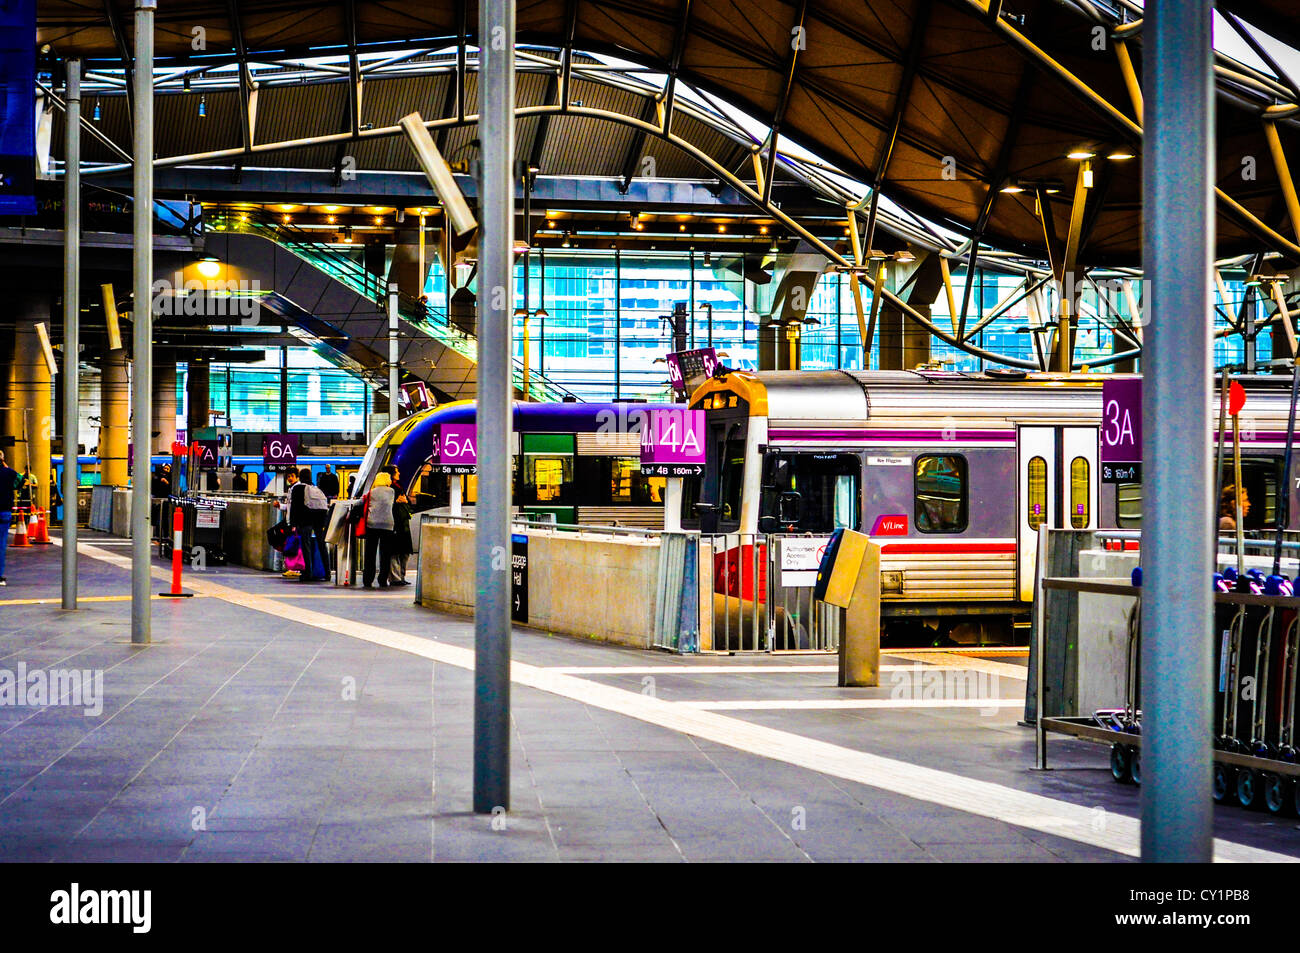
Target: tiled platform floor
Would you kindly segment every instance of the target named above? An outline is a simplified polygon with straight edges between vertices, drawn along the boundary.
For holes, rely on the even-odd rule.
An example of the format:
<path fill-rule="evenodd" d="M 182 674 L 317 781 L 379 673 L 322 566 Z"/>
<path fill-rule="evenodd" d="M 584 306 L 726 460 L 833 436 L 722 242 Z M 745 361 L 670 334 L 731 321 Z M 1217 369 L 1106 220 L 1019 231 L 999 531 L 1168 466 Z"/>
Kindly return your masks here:
<path fill-rule="evenodd" d="M 240 569 L 210 569 L 192 579 L 249 593 L 251 606 L 227 594 L 153 603 L 154 646 L 129 646 L 129 574 L 117 565 L 82 555 L 80 610 L 66 614 L 58 606 L 60 547 L 10 550 L 9 587 L 0 591 L 0 669 L 87 669 L 103 672 L 103 712 L 93 717 L 74 706 L 0 706 L 0 859 L 15 861 L 724 860 L 996 861 L 1129 860 L 1095 840 L 1007 822 L 977 796 L 955 808 L 953 798 L 983 782 L 1013 797 L 1030 793 L 1116 821 L 1137 815 L 1138 791 L 1110 781 L 1103 748 L 1067 740 L 1053 743 L 1053 772 L 1032 772 L 1033 739 L 1015 703 L 983 708 L 805 708 L 786 704 L 901 698 L 916 677 L 913 659 L 890 658 L 879 690 L 835 689 L 832 659 L 823 657 L 689 658 L 623 649 L 516 629 L 513 656 L 544 675 L 561 668 L 574 683 L 607 692 L 600 703 L 516 681 L 513 691 L 512 805 L 498 819 L 471 813 L 472 672 L 438 658 L 472 645 L 472 622 L 414 607 L 408 589 L 386 594 L 310 586 Z M 878 784 L 756 753 L 749 741 L 725 742 L 628 713 L 651 694 L 667 713 L 693 712 L 773 738 L 772 728 L 845 753 L 885 758 Z M 1300 857 L 1300 823 L 1223 808 L 1216 813 L 1220 839 Z M 944 803 L 897 793 L 888 765 L 900 762 L 937 770 L 953 792 Z M 432 657 L 384 646 L 349 630 L 402 632 L 437 650 Z M 1015 699 L 1024 681 L 1005 674 L 986 683 L 993 695 Z M 130 555 L 123 542 L 88 533 L 82 540 L 102 554 Z"/>

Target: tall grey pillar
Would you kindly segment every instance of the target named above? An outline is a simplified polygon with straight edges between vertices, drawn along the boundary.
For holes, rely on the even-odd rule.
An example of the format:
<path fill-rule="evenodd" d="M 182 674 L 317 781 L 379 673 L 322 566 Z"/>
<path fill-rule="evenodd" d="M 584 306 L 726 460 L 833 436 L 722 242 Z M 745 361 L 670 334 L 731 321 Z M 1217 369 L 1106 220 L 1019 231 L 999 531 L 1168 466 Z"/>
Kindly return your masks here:
<path fill-rule="evenodd" d="M 177 435 L 176 421 L 177 413 L 177 375 L 175 354 L 165 352 L 158 356 L 158 366 L 154 368 L 152 420 L 151 428 L 153 453 L 165 455 L 170 454 Z"/>
<path fill-rule="evenodd" d="M 187 365 L 186 388 L 187 414 L 187 441 L 192 442 L 196 439 L 195 434 L 201 428 L 208 426 L 210 405 L 211 373 L 210 363 L 205 359 L 191 359 Z"/>
<path fill-rule="evenodd" d="M 510 584 L 511 551 L 510 512 L 513 283 L 512 279 L 515 129 L 514 0 L 480 0 L 479 36 L 483 38 L 479 79 L 480 136 L 482 156 L 477 407 L 478 471 L 476 526 L 475 690 L 473 808 L 478 814 L 509 806 L 510 654 L 511 621 Z"/>
<path fill-rule="evenodd" d="M 151 643 L 151 545 L 150 532 L 151 488 L 150 473 L 152 413 L 152 320 L 153 108 L 154 14 L 157 0 L 135 0 L 134 125 L 133 148 L 133 276 L 132 463 L 131 529 L 132 545 L 132 644 Z"/>
<path fill-rule="evenodd" d="M 80 427 L 79 387 L 80 341 L 79 317 L 80 245 L 80 59 L 69 59 L 66 64 L 66 135 L 64 181 L 65 239 L 63 305 L 62 403 L 63 499 L 62 609 L 77 609 L 77 507 L 79 472 L 77 463 Z"/>
<path fill-rule="evenodd" d="M 1213 193 L 1214 111 L 1211 34 L 1211 0 L 1162 0 L 1148 6 L 1144 40 L 1144 268 L 1152 292 L 1144 353 L 1143 459 L 1145 471 L 1142 554 L 1144 565 L 1141 674 L 1143 719 L 1142 858 L 1154 862 L 1209 862 L 1212 858 L 1212 589 L 1214 514 L 1209 443 L 1212 366 L 1212 270 L 1215 229 Z"/>

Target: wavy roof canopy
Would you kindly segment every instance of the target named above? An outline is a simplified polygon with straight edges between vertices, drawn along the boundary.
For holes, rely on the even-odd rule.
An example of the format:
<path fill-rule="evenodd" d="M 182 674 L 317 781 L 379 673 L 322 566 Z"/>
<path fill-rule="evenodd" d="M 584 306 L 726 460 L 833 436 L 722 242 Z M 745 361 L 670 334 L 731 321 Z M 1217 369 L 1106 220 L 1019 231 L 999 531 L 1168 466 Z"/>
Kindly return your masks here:
<path fill-rule="evenodd" d="M 1079 241 L 1080 263 L 1137 265 L 1141 257 L 1140 128 L 1119 67 L 1110 19 L 1099 22 L 1064 0 L 1006 0 L 992 16 L 978 0 L 524 0 L 518 8 L 518 41 L 612 55 L 656 69 L 740 109 L 776 131 L 778 146 L 791 141 L 859 181 L 881 185 L 881 192 L 909 211 L 1000 249 L 1059 260 L 1066 242 L 1079 163 L 1066 155 L 1081 148 L 1097 154 Z M 201 65 L 232 50 L 279 60 L 311 51 L 452 46 L 476 41 L 478 5 L 399 0 L 201 0 L 159 6 L 156 45 L 158 63 Z M 1223 89 L 1218 112 L 1219 255 L 1223 257 L 1273 248 L 1300 259 L 1260 121 L 1261 110 L 1282 98 L 1265 83 Z M 131 51 L 131 0 L 38 0 L 39 37 L 56 54 L 118 63 Z M 294 109 L 303 136 L 339 131 L 337 110 Z M 754 176 L 749 158 L 726 142 L 716 158 L 752 182 Z M 1278 125 L 1285 151 L 1294 154 L 1300 135 L 1287 118 Z M 1271 2 L 1291 33 L 1300 35 L 1290 3 Z M 421 107 L 426 119 L 435 118 L 442 106 L 431 93 Z M 207 52 L 192 49 L 194 26 L 206 30 Z M 1050 210 L 1045 227 L 1035 214 L 1036 189 Z M 304 100 L 319 93 L 285 87 L 276 94 Z M 1255 158 L 1255 178 L 1242 178 L 1243 157 Z M 1140 33 L 1129 44 L 1140 70 Z M 159 126 L 159 150 L 167 155 L 166 126 Z M 1002 192 L 1009 182 L 1029 185 L 1023 193 Z M 1127 150 L 1139 158 L 1124 161 L 1105 158 Z M 640 117 L 655 118 L 647 98 Z M 197 150 L 176 142 L 178 154 Z"/>

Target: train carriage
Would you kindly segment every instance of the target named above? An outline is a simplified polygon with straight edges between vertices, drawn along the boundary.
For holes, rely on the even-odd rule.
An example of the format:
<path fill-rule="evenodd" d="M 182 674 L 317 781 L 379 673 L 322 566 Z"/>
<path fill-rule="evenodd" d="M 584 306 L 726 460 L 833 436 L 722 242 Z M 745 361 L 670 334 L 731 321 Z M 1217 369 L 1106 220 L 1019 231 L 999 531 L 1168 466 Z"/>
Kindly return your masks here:
<path fill-rule="evenodd" d="M 641 474 L 639 425 L 645 412 L 674 406 L 645 403 L 514 402 L 513 407 L 512 501 L 520 516 L 566 524 L 611 525 L 649 529 L 663 529 L 666 479 Z M 476 407 L 472 401 L 460 401 L 421 411 L 390 426 L 375 439 L 361 464 L 353 496 L 364 494 L 381 466 L 398 466 L 402 486 L 420 510 L 450 513 L 453 481 L 464 505 L 474 504 L 476 483 L 473 475 L 432 472 L 432 459 L 441 429 L 450 425 L 473 425 Z"/>
<path fill-rule="evenodd" d="M 693 393 L 690 406 L 705 411 L 709 448 L 705 473 L 683 492 L 682 527 L 731 537 L 737 564 L 751 563 L 743 547 L 772 533 L 826 536 L 841 525 L 869 534 L 882 548 L 882 594 L 887 636 L 909 639 L 939 635 L 965 640 L 1011 640 L 1013 622 L 1026 619 L 1032 598 L 1039 527 L 1140 528 L 1141 484 L 1101 484 L 1097 435 L 1102 422 L 1102 376 L 1006 373 L 900 372 L 729 372 L 708 380 Z M 1289 408 L 1289 377 L 1243 378 L 1249 397 L 1242 415 L 1243 482 L 1254 505 L 1244 523 L 1248 531 L 1274 527 Z M 1300 513 L 1300 495 L 1293 480 L 1291 514 Z"/>

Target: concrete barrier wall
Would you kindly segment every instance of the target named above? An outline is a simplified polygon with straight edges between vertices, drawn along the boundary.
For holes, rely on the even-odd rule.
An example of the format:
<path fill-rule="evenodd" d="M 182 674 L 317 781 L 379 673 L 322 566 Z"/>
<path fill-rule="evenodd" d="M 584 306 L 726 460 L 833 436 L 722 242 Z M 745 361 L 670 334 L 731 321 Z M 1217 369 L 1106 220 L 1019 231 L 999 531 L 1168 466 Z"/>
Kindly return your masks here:
<path fill-rule="evenodd" d="M 274 568 L 274 551 L 269 547 L 266 537 L 267 530 L 280 519 L 281 513 L 277 506 L 265 499 L 232 499 L 218 495 L 214 498 L 224 499 L 228 504 L 223 516 L 223 532 L 227 561 L 255 569 L 270 571 Z"/>
<path fill-rule="evenodd" d="M 267 544 L 266 533 L 270 526 L 279 521 L 282 514 L 274 502 L 262 497 L 239 498 L 216 493 L 205 496 L 226 501 L 227 507 L 223 514 L 223 539 L 227 562 L 268 571 L 275 569 L 275 553 Z M 114 488 L 112 492 L 111 517 L 111 533 L 117 536 L 130 538 L 131 492 L 129 488 Z"/>
<path fill-rule="evenodd" d="M 528 619 L 526 625 L 543 630 L 641 648 L 651 647 L 655 628 L 656 581 L 661 549 L 659 539 L 531 530 L 528 534 Z M 475 600 L 473 527 L 425 522 L 420 537 L 420 603 L 429 608 L 472 615 Z"/>
<path fill-rule="evenodd" d="M 132 491 L 128 488 L 114 488 L 112 499 L 111 532 L 113 536 L 130 537 L 131 529 Z"/>

